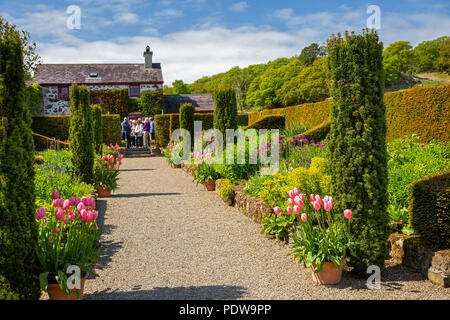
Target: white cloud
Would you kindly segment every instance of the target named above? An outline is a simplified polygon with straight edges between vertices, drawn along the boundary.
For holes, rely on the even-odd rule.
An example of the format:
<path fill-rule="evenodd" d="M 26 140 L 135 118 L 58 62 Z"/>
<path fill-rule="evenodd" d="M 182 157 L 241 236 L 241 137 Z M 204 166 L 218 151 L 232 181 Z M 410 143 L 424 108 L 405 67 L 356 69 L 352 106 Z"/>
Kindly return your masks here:
<path fill-rule="evenodd" d="M 178 10 L 172 9 L 163 9 L 165 10 L 157 11 L 155 14 L 155 16 L 162 17 L 166 16 L 169 17 L 174 17 L 181 16 L 182 14 L 182 12 Z"/>
<path fill-rule="evenodd" d="M 235 3 L 234 4 L 230 6 L 230 10 L 233 11 L 241 12 L 245 11 L 248 7 L 248 3 L 244 1 L 243 2 L 239 2 Z"/>
<path fill-rule="evenodd" d="M 129 12 L 124 12 L 117 14 L 115 17 L 116 21 L 118 22 L 131 23 L 129 24 L 135 23 L 139 21 L 139 17 L 137 14 Z"/>

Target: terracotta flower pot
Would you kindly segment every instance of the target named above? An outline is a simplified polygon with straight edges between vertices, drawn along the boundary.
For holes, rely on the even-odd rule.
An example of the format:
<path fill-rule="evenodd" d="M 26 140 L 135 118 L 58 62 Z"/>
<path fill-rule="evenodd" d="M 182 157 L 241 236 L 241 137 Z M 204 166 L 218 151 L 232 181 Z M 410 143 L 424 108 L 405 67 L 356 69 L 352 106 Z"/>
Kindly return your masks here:
<path fill-rule="evenodd" d="M 315 284 L 320 284 L 331 285 L 339 283 L 341 280 L 342 273 L 343 269 L 343 265 L 340 266 L 340 269 L 337 269 L 334 264 L 335 263 L 329 262 L 325 262 L 323 265 L 322 270 L 317 273 L 314 272 L 315 267 L 314 263 L 311 267 L 312 273 L 312 277 Z"/>
<path fill-rule="evenodd" d="M 104 188 L 100 186 L 98 186 L 97 189 L 99 197 L 109 197 L 111 195 L 111 191 L 110 188 Z"/>
<path fill-rule="evenodd" d="M 215 189 L 215 180 L 210 180 L 204 184 L 205 187 L 207 191 L 214 191 Z"/>
<path fill-rule="evenodd" d="M 77 298 L 76 289 L 70 289 L 70 294 L 66 295 L 60 287 L 59 284 L 50 284 L 47 286 L 47 290 L 49 297 L 50 300 L 77 300 Z M 87 273 L 81 280 L 80 278 L 80 287 L 79 292 L 82 298 L 85 282 L 88 277 Z"/>

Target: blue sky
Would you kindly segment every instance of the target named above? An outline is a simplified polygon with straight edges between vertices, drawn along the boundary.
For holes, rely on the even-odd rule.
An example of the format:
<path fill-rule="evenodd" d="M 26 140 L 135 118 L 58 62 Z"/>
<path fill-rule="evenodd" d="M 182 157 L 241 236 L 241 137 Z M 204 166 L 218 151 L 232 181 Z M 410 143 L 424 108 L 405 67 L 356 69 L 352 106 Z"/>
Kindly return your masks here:
<path fill-rule="evenodd" d="M 189 83 L 200 77 L 225 71 L 234 66 L 246 67 L 251 64 L 262 63 L 281 57 L 290 57 L 299 53 L 303 47 L 313 42 L 324 43 L 330 34 L 350 30 L 360 31 L 364 27 L 369 16 L 366 12 L 368 5 L 378 5 L 381 11 L 380 39 L 387 45 L 398 40 L 410 41 L 413 45 L 445 35 L 450 35 L 450 5 L 448 0 L 430 2 L 425 0 L 393 1 L 334 1 L 328 0 L 312 1 L 298 0 L 294 1 L 186 0 L 162 0 L 156 1 L 134 0 L 77 0 L 55 1 L 31 0 L 0 0 L 0 15 L 31 34 L 45 63 L 72 63 L 143 62 L 142 53 L 148 43 L 154 53 L 154 62 L 162 62 L 164 80 L 167 85 L 179 78 Z M 81 11 L 80 29 L 69 29 L 66 22 L 70 15 L 65 10 L 72 5 L 78 6 Z"/>

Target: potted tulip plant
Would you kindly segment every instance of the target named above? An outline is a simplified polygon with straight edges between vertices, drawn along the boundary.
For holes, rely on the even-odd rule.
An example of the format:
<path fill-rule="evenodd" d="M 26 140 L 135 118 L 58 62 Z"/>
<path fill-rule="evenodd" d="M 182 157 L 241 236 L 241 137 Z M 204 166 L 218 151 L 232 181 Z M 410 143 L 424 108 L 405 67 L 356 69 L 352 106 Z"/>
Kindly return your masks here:
<path fill-rule="evenodd" d="M 95 209 L 95 200 L 90 198 L 79 198 L 71 197 L 65 200 L 59 198 L 59 193 L 56 189 L 53 195 L 53 207 L 50 211 L 41 206 L 36 213 L 36 218 L 39 224 L 38 241 L 35 248 L 42 271 L 39 276 L 41 288 L 48 293 L 51 300 L 73 300 L 82 298 L 85 280 L 90 275 L 97 276 L 93 269 L 94 264 L 96 263 L 99 249 L 94 249 L 94 241 L 100 237 L 101 231 L 98 227 L 96 221 L 98 213 Z M 70 277 L 78 268 L 80 278 Z"/>
<path fill-rule="evenodd" d="M 97 164 L 94 168 L 94 185 L 97 189 L 98 193 L 100 197 L 106 197 L 110 196 L 111 192 L 115 190 L 117 186 L 118 175 L 119 173 L 119 168 L 122 162 L 123 155 L 119 154 L 118 153 L 116 157 L 112 154 L 107 154 L 97 160 Z"/>
<path fill-rule="evenodd" d="M 350 227 L 350 220 L 352 216 L 352 211 L 348 209 L 343 213 L 333 212 L 333 199 L 327 195 L 323 199 L 318 195 L 310 195 L 310 201 L 309 205 L 304 205 L 305 198 L 296 187 L 294 190 L 289 190 L 289 203 L 286 210 L 288 212 L 295 212 L 300 218 L 295 227 L 295 231 L 292 233 L 293 241 L 292 245 L 293 251 L 290 253 L 308 268 L 311 268 L 313 280 L 316 284 L 336 284 L 340 282 L 343 270 L 347 265 L 347 251 L 353 245 L 349 239 Z M 275 207 L 274 212 L 281 212 L 281 208 Z"/>

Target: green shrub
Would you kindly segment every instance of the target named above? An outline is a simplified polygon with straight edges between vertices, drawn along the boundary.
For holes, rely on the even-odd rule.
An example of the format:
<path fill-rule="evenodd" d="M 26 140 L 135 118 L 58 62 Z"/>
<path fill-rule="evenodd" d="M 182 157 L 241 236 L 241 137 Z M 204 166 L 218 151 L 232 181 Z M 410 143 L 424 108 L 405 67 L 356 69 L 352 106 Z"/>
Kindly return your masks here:
<path fill-rule="evenodd" d="M 387 181 L 386 125 L 385 108 L 383 101 L 384 70 L 382 63 L 383 46 L 375 31 L 367 31 L 362 35 L 346 34 L 345 39 L 338 36 L 331 39 L 328 44 L 330 77 L 332 82 L 331 92 L 333 97 L 331 116 L 330 144 L 329 142 L 332 183 L 332 195 L 335 200 L 335 208 L 342 213 L 347 208 L 353 211 L 351 240 L 356 244 L 350 254 L 350 263 L 354 268 L 355 273 L 365 277 L 368 265 L 376 265 L 382 268 L 388 252 L 389 220 L 387 212 Z"/>
<path fill-rule="evenodd" d="M 240 127 L 244 127 L 248 126 L 248 123 L 249 117 L 247 113 L 239 113 L 237 118 L 238 126 Z"/>
<path fill-rule="evenodd" d="M 215 165 L 217 171 L 221 176 L 223 178 L 229 179 L 232 183 L 236 184 L 244 180 L 245 181 L 251 176 L 256 173 L 259 167 L 257 164 L 249 164 L 249 148 L 248 143 L 246 143 L 245 152 L 245 164 L 238 164 L 238 152 L 244 152 L 244 150 L 238 150 L 237 144 L 234 145 L 234 160 L 232 164 L 226 164 L 226 150 L 223 151 L 223 164 L 219 164 Z"/>
<path fill-rule="evenodd" d="M 100 104 L 104 114 L 119 114 L 121 119 L 129 115 L 129 113 L 137 110 L 137 106 L 136 101 L 129 97 L 128 89 L 114 89 L 110 90 L 98 90 L 90 91 L 90 100 L 92 104 Z"/>
<path fill-rule="evenodd" d="M 319 125 L 304 132 L 303 134 L 306 138 L 310 140 L 321 141 L 325 141 L 327 140 L 327 136 L 329 133 L 331 125 L 331 121 L 327 121 Z"/>
<path fill-rule="evenodd" d="M 226 130 L 231 129 L 235 130 L 238 126 L 237 115 L 237 105 L 235 91 L 233 88 L 224 88 L 218 89 L 214 92 L 214 129 L 219 129 L 222 133 L 225 140 L 226 134 Z"/>
<path fill-rule="evenodd" d="M 430 175 L 421 180 L 414 183 L 408 188 L 409 199 L 408 197 L 410 217 L 410 223 L 415 231 L 420 235 L 424 242 L 437 249 L 450 249 L 450 170 L 447 170 L 439 174 Z"/>
<path fill-rule="evenodd" d="M 19 299 L 38 299 L 40 295 L 38 261 L 36 257 L 35 248 L 38 237 L 38 230 L 35 218 L 35 200 L 34 185 L 35 175 L 33 166 L 34 156 L 33 151 L 34 147 L 30 128 L 31 120 L 26 102 L 26 92 L 22 51 L 22 44 L 19 33 L 12 27 L 6 24 L 6 28 L 0 30 L 0 132 L 3 132 L 0 136 L 0 300 Z"/>
<path fill-rule="evenodd" d="M 271 175 L 265 175 L 261 176 L 257 175 L 253 175 L 255 176 L 250 177 L 245 186 L 244 191 L 248 194 L 252 196 L 257 197 L 261 191 L 263 186 L 264 181 L 269 180 L 267 179 L 271 179 L 274 177 Z"/>
<path fill-rule="evenodd" d="M 285 128 L 285 120 L 284 116 L 266 116 L 259 119 L 259 120 L 244 128 L 244 130 L 251 129 L 275 129 L 284 130 Z"/>
<path fill-rule="evenodd" d="M 235 192 L 234 187 L 230 180 L 226 179 L 220 179 L 216 181 L 216 185 L 219 190 L 219 192 L 220 198 L 229 204 L 232 205 L 234 201 L 235 196 Z"/>
<path fill-rule="evenodd" d="M 301 193 L 305 195 L 305 197 L 309 197 L 309 194 L 330 195 L 331 189 L 331 176 L 326 173 L 327 163 L 326 165 L 327 160 L 323 158 L 316 157 L 311 159 L 311 165 L 309 169 L 302 167 L 298 167 L 288 174 L 286 180 L 288 188 L 286 189 L 290 190 L 297 187 Z"/>
<path fill-rule="evenodd" d="M 93 133 L 94 149 L 96 154 L 102 154 L 103 142 L 102 117 L 101 106 L 99 105 L 93 105 L 91 106 L 92 110 L 92 119 L 93 123 L 92 125 L 93 129 Z"/>
<path fill-rule="evenodd" d="M 78 86 L 77 84 L 73 84 L 70 91 L 70 128 L 69 132 L 70 140 L 70 145 L 72 153 L 73 172 L 74 176 L 87 183 L 93 183 L 94 150 L 94 145 L 92 123 L 92 113 L 90 103 L 89 92 L 85 86 Z"/>
<path fill-rule="evenodd" d="M 407 187 L 415 180 L 421 179 L 427 175 L 440 172 L 450 167 L 450 143 L 432 143 L 420 144 L 420 137 L 414 135 L 412 136 L 407 136 L 403 139 L 398 139 L 389 143 L 387 147 L 389 159 L 388 162 L 388 188 L 390 203 L 402 207 L 407 207 Z"/>
<path fill-rule="evenodd" d="M 110 114 L 108 115 L 102 115 L 102 126 L 103 136 L 102 138 L 103 144 L 109 145 L 111 144 L 115 145 L 116 144 L 120 144 L 121 140 L 121 120 L 120 115 L 116 114 Z"/>
<path fill-rule="evenodd" d="M 143 91 L 140 97 L 137 101 L 138 106 L 142 113 L 144 117 L 153 117 L 157 114 L 161 114 L 161 112 L 164 108 L 164 99 L 163 92 L 158 90 L 154 91 L 150 91 L 146 90 L 147 91 Z"/>
<path fill-rule="evenodd" d="M 170 114 L 162 114 L 160 115 L 155 115 L 154 121 L 155 123 L 155 136 L 156 144 L 161 147 L 165 148 L 168 144 L 170 140 Z"/>
<path fill-rule="evenodd" d="M 170 125 L 169 138 L 172 139 L 172 135 L 175 130 L 180 128 L 180 118 L 179 114 L 170 114 Z"/>
<path fill-rule="evenodd" d="M 190 134 L 191 138 L 191 145 L 193 148 L 194 134 L 194 106 L 190 103 L 185 103 L 180 106 L 180 111 L 179 118 L 180 128 L 187 130 Z"/>
<path fill-rule="evenodd" d="M 34 132 L 45 136 L 63 141 L 68 140 L 69 137 L 70 121 L 68 114 L 61 116 L 40 116 L 32 117 L 32 122 L 31 127 Z M 113 144 L 120 143 L 121 139 L 120 116 L 116 114 L 102 114 L 102 129 L 103 135 L 102 139 L 104 144 Z M 35 149 L 39 151 L 46 149 L 47 145 L 43 140 L 35 136 L 34 135 Z"/>

